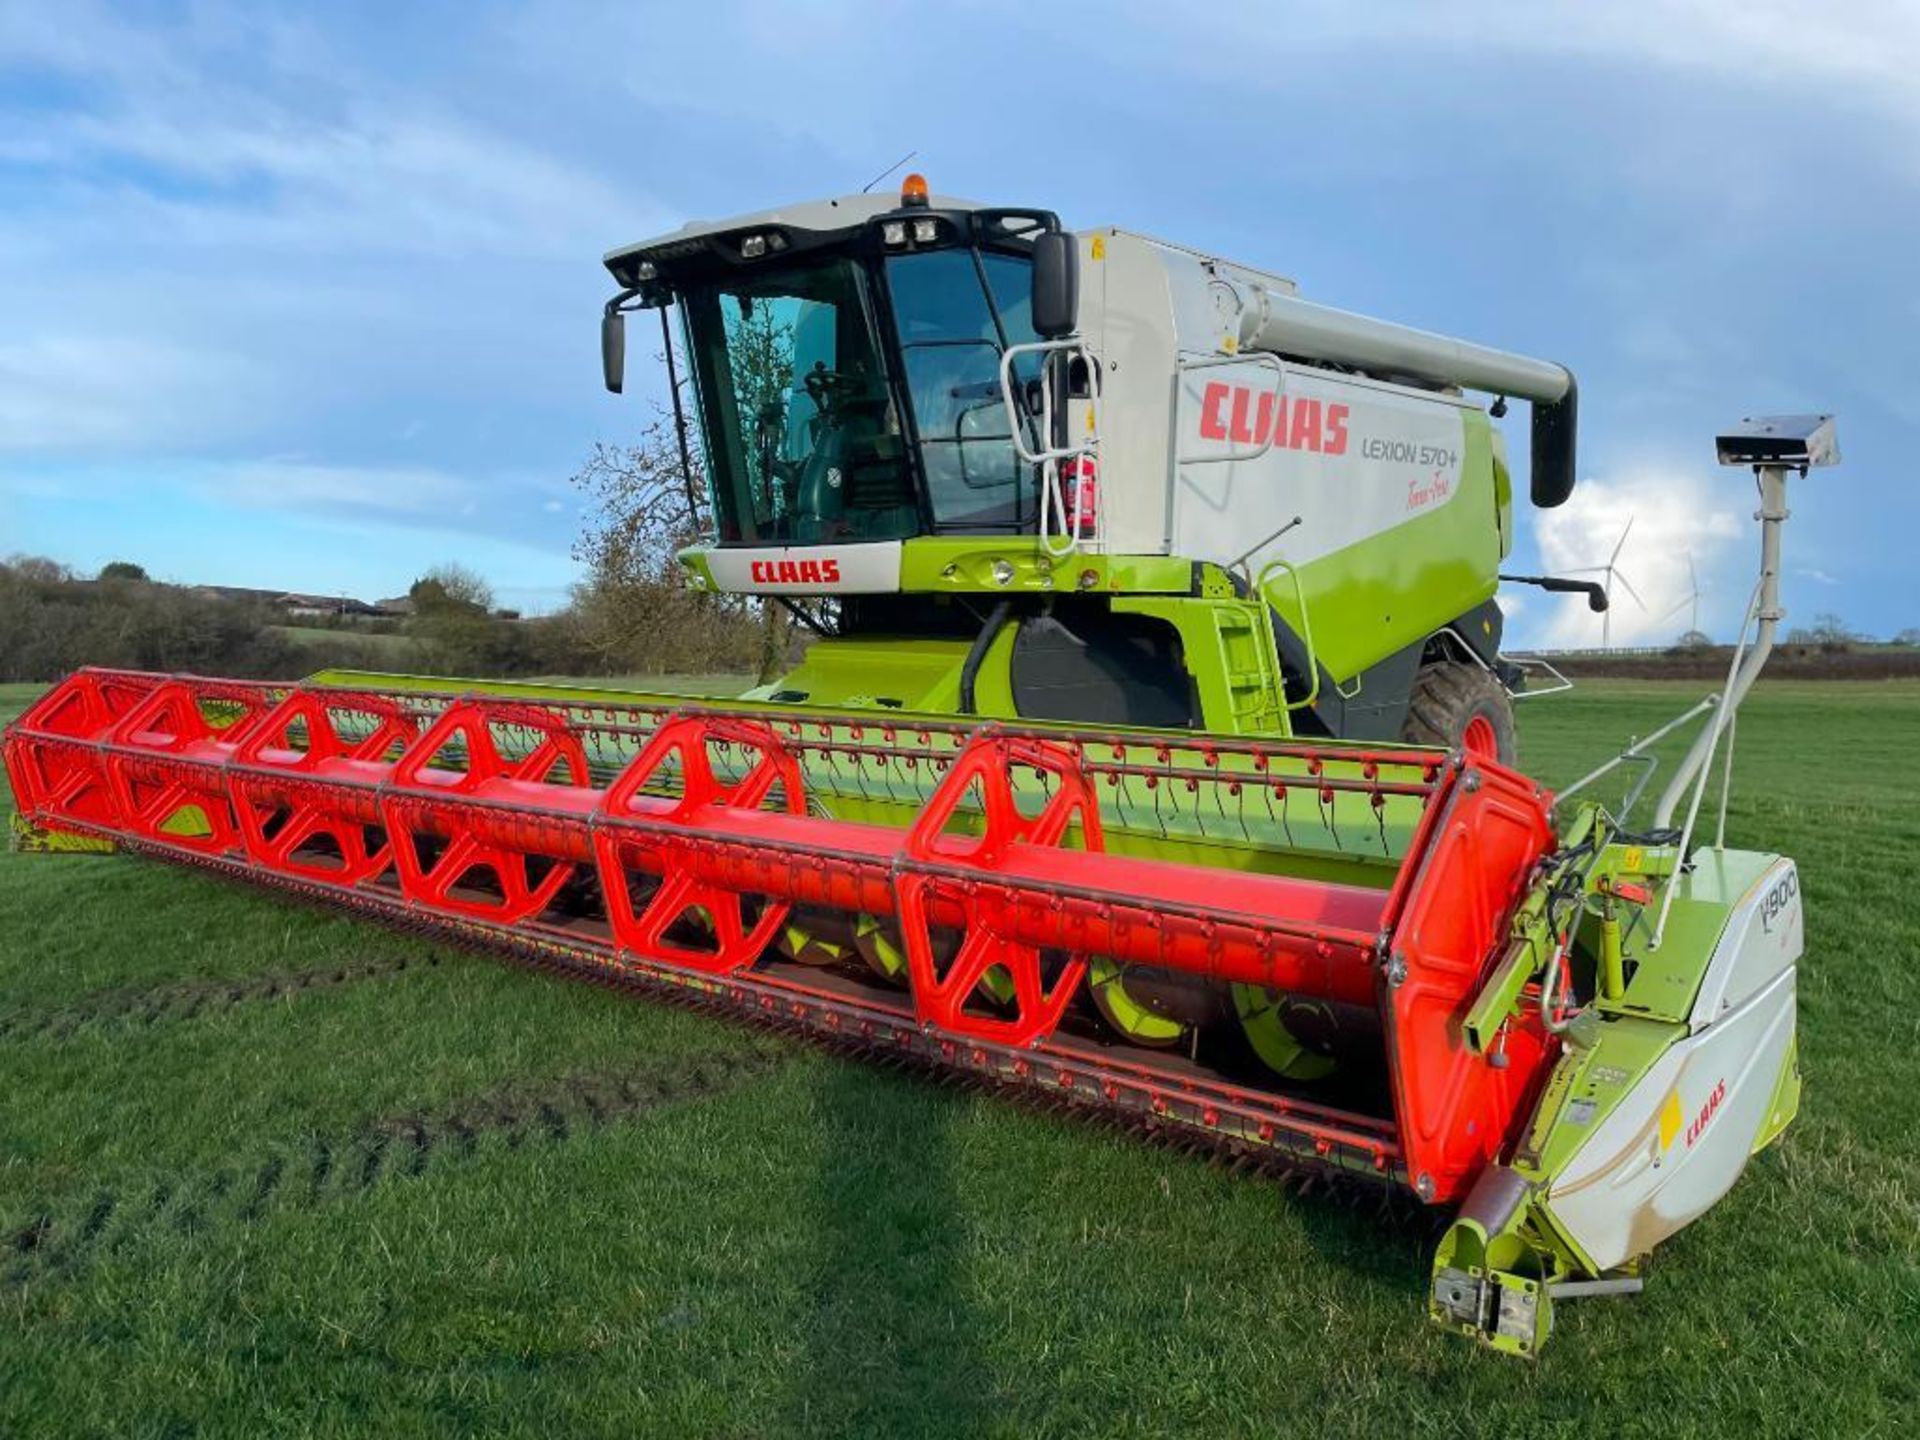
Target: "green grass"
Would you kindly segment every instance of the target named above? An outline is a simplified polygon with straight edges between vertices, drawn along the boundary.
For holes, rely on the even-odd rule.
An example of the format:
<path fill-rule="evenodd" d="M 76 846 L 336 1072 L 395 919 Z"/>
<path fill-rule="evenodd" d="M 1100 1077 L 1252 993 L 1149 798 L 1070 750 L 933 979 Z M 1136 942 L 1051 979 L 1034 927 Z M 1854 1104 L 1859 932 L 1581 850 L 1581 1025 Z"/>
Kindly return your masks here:
<path fill-rule="evenodd" d="M 305 647 L 325 646 L 343 641 L 364 646 L 381 655 L 386 662 L 400 666 L 417 656 L 420 647 L 414 637 L 401 633 L 381 633 L 359 628 L 336 628 L 321 626 L 280 625 L 273 628 L 297 645 Z"/>
<path fill-rule="evenodd" d="M 1806 1104 L 1799 1122 L 1709 1217 L 1663 1248 L 1644 1296 L 1565 1304 L 1548 1354 L 1532 1367 L 1483 1353 L 1430 1329 L 1423 1314 L 1431 1225 L 1244 1177 L 1059 1120 L 754 1035 L 726 1024 L 431 946 L 154 864 L 121 858 L 0 855 L 0 1434 L 1160 1434 L 1906 1434 L 1920 1421 L 1920 791 L 1920 686 L 1786 684 L 1762 688 L 1741 722 L 1732 840 L 1798 855 L 1811 922 L 1801 985 Z M 1694 687 L 1625 682 L 1528 703 L 1521 728 L 1527 769 L 1562 781 L 1676 709 Z M 0 689 L 0 716 L 18 710 L 29 690 Z"/>

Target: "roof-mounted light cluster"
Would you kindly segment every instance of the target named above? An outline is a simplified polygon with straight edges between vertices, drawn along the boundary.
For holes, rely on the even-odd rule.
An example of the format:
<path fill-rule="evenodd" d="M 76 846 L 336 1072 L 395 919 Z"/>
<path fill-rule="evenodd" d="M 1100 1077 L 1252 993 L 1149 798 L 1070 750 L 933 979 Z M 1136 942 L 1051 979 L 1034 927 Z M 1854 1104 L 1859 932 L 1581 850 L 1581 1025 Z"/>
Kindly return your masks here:
<path fill-rule="evenodd" d="M 739 238 L 738 248 L 741 258 L 750 260 L 761 258 L 769 254 L 776 254 L 786 249 L 788 244 L 786 235 L 776 230 L 749 233 Z"/>
<path fill-rule="evenodd" d="M 900 219 L 883 221 L 881 228 L 883 244 L 890 248 L 904 248 L 910 241 L 917 245 L 934 243 L 940 240 L 946 227 L 944 222 L 934 217 L 926 217 L 909 220 Z"/>

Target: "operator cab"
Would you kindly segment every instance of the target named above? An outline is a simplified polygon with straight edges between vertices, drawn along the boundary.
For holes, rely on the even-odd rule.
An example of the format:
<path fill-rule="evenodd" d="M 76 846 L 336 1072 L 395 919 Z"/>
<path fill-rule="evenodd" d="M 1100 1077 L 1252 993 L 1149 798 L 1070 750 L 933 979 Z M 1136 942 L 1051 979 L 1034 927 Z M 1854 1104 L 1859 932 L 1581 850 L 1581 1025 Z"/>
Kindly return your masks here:
<path fill-rule="evenodd" d="M 1004 351 L 1037 340 L 1030 320 L 1034 241 L 1060 227 L 1052 212 L 992 209 L 930 196 L 914 175 L 899 197 L 859 195 L 685 229 L 608 255 L 605 264 L 625 289 L 608 307 L 610 325 L 624 310 L 678 304 L 704 438 L 720 546 L 755 546 L 893 540 L 938 533 L 1012 534 L 1034 530 L 1039 494 L 1033 470 L 1019 459 L 999 378 Z M 1038 379 L 1036 362 L 1015 365 L 1019 380 Z M 610 350 L 609 385 L 618 378 Z"/>

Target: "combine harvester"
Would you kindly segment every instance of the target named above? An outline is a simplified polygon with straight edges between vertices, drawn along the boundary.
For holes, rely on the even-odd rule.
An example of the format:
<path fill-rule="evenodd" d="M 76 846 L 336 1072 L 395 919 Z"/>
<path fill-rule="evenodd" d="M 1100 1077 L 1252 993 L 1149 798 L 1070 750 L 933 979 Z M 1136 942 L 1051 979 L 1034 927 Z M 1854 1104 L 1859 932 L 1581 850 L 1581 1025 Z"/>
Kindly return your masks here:
<path fill-rule="evenodd" d="M 420 927 L 1082 1105 L 1239 1156 L 1371 1178 L 1455 1211 L 1432 1275 L 1432 1317 L 1501 1350 L 1536 1353 L 1559 1297 L 1633 1290 L 1651 1247 L 1706 1211 L 1797 1110 L 1794 985 L 1803 924 L 1792 862 L 1693 842 L 1710 767 L 1773 639 L 1786 473 L 1835 459 L 1828 420 L 1755 422 L 1721 441 L 1721 459 L 1758 472 L 1765 560 L 1727 688 L 1556 798 L 1512 768 L 1514 667 L 1499 655 L 1498 568 L 1514 529 L 1500 436 L 1467 389 L 1532 404 L 1532 498 L 1560 504 L 1573 479 L 1574 380 L 1563 368 L 1307 304 L 1288 282 L 1113 229 L 1070 237 L 1051 214 L 934 201 L 914 176 L 898 201 L 861 195 L 684 231 L 607 257 L 621 288 L 602 325 L 609 386 L 619 389 L 627 309 L 680 307 L 712 492 L 715 540 L 682 555 L 697 584 L 778 597 L 821 634 L 794 674 L 737 702 L 338 673 L 286 685 L 86 670 L 57 686 L 7 731 L 4 760 L 22 814 L 40 833 L 113 843 Z M 1616 766 L 1653 767 L 1647 747 L 1691 720 L 1702 730 L 1644 827 L 1571 795 Z"/>

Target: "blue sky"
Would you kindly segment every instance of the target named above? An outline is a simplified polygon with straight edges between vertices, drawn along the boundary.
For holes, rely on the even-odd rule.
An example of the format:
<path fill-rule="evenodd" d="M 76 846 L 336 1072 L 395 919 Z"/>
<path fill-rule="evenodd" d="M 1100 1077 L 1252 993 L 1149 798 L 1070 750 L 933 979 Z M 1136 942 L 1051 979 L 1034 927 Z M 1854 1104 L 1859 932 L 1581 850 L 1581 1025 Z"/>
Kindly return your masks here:
<path fill-rule="evenodd" d="M 1668 638 L 1684 626 L 1687 552 L 1700 563 L 1704 628 L 1728 632 L 1751 583 L 1750 488 L 1710 462 L 1714 428 L 1749 410 L 1834 409 L 1846 462 L 1797 488 L 1786 595 L 1796 621 L 1829 610 L 1876 634 L 1920 625 L 1914 446 L 1920 425 L 1920 6 L 1876 0 L 1833 6 L 1725 0 L 1655 5 L 1336 3 L 907 6 L 845 3 L 260 6 L 0 2 L 0 551 L 46 552 L 84 569 L 126 557 L 167 578 L 385 596 L 443 559 L 479 568 L 508 602 L 546 609 L 565 597 L 580 507 L 566 480 L 592 443 L 634 433 L 649 384 L 618 400 L 599 389 L 596 332 L 604 250 L 696 218 L 855 189 L 908 149 L 943 192 L 1057 208 L 1071 223 L 1120 223 L 1294 275 L 1311 298 L 1566 361 L 1582 382 L 1583 488 L 1563 511 L 1524 514 L 1521 563 L 1592 564 L 1636 516 L 1623 565 L 1649 603 L 1619 611 L 1615 639 Z M 1513 628 L 1521 640 L 1587 639 L 1582 610 L 1526 596 Z"/>

